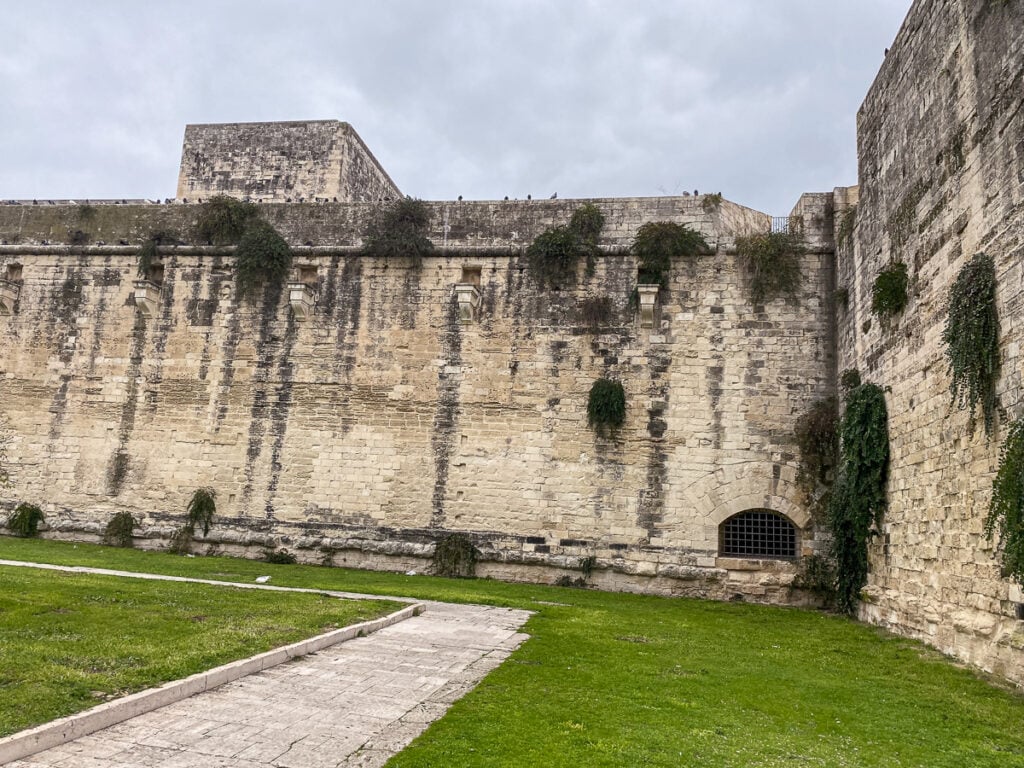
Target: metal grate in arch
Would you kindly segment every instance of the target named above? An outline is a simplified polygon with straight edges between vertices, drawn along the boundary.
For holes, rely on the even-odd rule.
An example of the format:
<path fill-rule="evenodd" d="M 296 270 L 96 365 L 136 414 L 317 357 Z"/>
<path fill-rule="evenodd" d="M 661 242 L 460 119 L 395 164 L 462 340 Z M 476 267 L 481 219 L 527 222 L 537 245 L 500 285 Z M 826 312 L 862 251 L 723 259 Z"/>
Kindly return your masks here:
<path fill-rule="evenodd" d="M 722 556 L 756 558 L 784 559 L 795 558 L 797 554 L 797 534 L 795 525 L 782 515 L 767 509 L 756 509 L 742 512 L 724 521 L 720 528 L 720 552 Z"/>

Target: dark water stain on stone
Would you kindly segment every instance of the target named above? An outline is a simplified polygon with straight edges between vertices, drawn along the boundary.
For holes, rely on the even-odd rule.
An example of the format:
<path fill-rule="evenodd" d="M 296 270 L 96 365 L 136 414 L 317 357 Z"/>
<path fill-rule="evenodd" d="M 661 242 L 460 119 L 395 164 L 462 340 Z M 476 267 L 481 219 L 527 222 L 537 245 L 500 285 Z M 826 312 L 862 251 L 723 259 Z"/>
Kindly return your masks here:
<path fill-rule="evenodd" d="M 441 336 L 441 357 L 444 362 L 438 371 L 437 404 L 432 426 L 431 445 L 435 467 L 435 479 L 432 497 L 431 529 L 444 527 L 446 521 L 445 504 L 446 489 L 451 455 L 456 439 L 459 410 L 459 390 L 463 376 L 461 368 L 462 364 L 461 329 L 457 299 L 453 294 L 448 303 L 444 329 Z"/>
<path fill-rule="evenodd" d="M 107 491 L 109 495 L 116 496 L 120 493 L 130 467 L 128 446 L 134 429 L 138 404 L 138 394 L 147 330 L 145 318 L 138 311 L 135 316 L 129 355 L 129 364 L 126 372 L 127 384 L 125 398 L 122 403 L 118 429 L 118 446 L 108 463 L 107 476 Z"/>
<path fill-rule="evenodd" d="M 271 449 L 270 478 L 267 488 L 267 498 L 265 506 L 265 516 L 270 520 L 274 515 L 273 503 L 279 485 L 282 468 L 281 458 L 292 402 L 292 388 L 294 376 L 294 364 L 291 357 L 297 334 L 297 326 L 294 314 L 289 311 L 284 344 L 277 364 L 276 379 L 277 385 L 274 392 L 274 401 L 270 408 L 271 425 L 270 434 L 273 440 Z"/>

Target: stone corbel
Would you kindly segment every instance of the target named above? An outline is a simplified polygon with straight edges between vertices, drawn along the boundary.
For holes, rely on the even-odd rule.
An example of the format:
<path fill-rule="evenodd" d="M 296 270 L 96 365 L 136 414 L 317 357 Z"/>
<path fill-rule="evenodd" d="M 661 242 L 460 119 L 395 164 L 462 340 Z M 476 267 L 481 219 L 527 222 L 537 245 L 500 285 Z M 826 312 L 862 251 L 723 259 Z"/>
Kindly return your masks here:
<path fill-rule="evenodd" d="M 480 294 L 478 289 L 475 285 L 468 283 L 460 283 L 455 285 L 455 292 L 459 310 L 459 319 L 462 324 L 470 324 L 476 320 L 480 301 Z"/>
<path fill-rule="evenodd" d="M 9 315 L 13 313 L 14 305 L 20 294 L 20 284 L 4 279 L 0 279 L 0 315 Z"/>
<path fill-rule="evenodd" d="M 304 321 L 309 319 L 313 313 L 315 302 L 315 295 L 313 287 L 303 282 L 292 282 L 288 284 L 290 305 L 297 321 Z"/>
<path fill-rule="evenodd" d="M 640 326 L 646 328 L 652 328 L 654 324 L 654 310 L 659 287 L 657 284 L 641 284 L 636 286 L 639 300 L 640 318 Z"/>
<path fill-rule="evenodd" d="M 134 282 L 134 303 L 143 317 L 148 319 L 156 316 L 160 301 L 160 286 L 155 282 L 148 280 L 138 280 Z"/>

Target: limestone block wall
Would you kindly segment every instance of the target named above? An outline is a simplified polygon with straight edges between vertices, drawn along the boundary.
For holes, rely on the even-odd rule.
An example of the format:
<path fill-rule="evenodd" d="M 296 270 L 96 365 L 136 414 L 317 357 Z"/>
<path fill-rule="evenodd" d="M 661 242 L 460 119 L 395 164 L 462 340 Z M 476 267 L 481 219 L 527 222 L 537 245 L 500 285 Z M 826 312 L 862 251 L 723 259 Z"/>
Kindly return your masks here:
<path fill-rule="evenodd" d="M 400 191 L 349 124 L 334 120 L 259 123 L 202 124 L 186 126 L 177 191 L 178 200 L 205 198 L 222 195 L 274 202 L 322 199 L 337 202 L 369 202 L 400 197 Z"/>
<path fill-rule="evenodd" d="M 8 509 L 22 499 L 43 504 L 56 536 L 96 534 L 114 512 L 128 509 L 144 521 L 142 535 L 155 547 L 181 522 L 188 497 L 201 484 L 218 492 L 218 519 L 207 543 L 232 549 L 287 546 L 313 562 L 328 554 L 339 564 L 423 569 L 436 539 L 446 531 L 467 531 L 484 553 L 480 574 L 550 581 L 596 557 L 592 583 L 605 587 L 798 603 L 804 597 L 790 590 L 794 563 L 718 558 L 719 524 L 744 509 L 771 507 L 800 526 L 802 552 L 816 547 L 815 534 L 796 489 L 792 420 L 831 388 L 831 252 L 808 253 L 799 299 L 751 306 L 746 275 L 730 246 L 737 230 L 764 229 L 767 217 L 729 203 L 705 207 L 699 197 L 598 201 L 609 221 L 595 275 L 555 291 L 539 291 L 524 266 L 523 247 L 550 223 L 565 223 L 580 201 L 435 203 L 434 241 L 444 247 L 415 271 L 407 263 L 362 259 L 355 248 L 366 205 L 268 205 L 262 209 L 297 246 L 296 265 L 315 270 L 313 315 L 299 322 L 282 294 L 268 293 L 257 306 L 235 303 L 231 251 L 187 246 L 164 249 L 164 280 L 153 318 L 145 320 L 133 304 L 134 246 L 109 245 L 138 236 L 161 221 L 187 229 L 194 206 L 113 207 L 94 212 L 91 236 L 108 244 L 73 247 L 40 244 L 64 230 L 78 212 L 48 208 L 0 209 L 0 234 L 18 229 L 19 244 L 0 246 L 0 271 L 17 266 L 20 292 L 13 314 L 0 317 L 0 398 L 10 486 L 0 491 L 0 505 Z M 640 328 L 630 302 L 637 266 L 623 247 L 641 223 L 657 218 L 691 223 L 719 246 L 714 254 L 677 265 L 658 299 L 654 328 Z M 615 438 L 598 437 L 586 424 L 586 393 L 601 375 L 620 379 L 627 392 L 627 423 Z M 467 267 L 480 269 L 480 308 L 476 322 L 460 324 L 453 290 Z M 593 328 L 581 316 L 586 298 L 609 297 L 612 316 Z"/>
<path fill-rule="evenodd" d="M 1021 387 L 1024 291 L 1024 4 L 969 0 L 938 0 L 914 5 L 860 111 L 858 125 L 860 199 L 852 238 L 837 237 L 837 285 L 849 295 L 847 308 L 838 310 L 839 368 L 858 367 L 864 377 L 887 387 L 892 449 L 888 510 L 882 534 L 872 545 L 870 581 L 862 614 L 866 619 L 928 641 L 944 651 L 1019 682 L 1024 681 L 1024 624 L 1014 616 L 1022 597 L 1020 587 L 1001 577 L 997 556 L 982 530 L 1006 421 L 1024 415 Z M 942 339 L 948 291 L 962 265 L 982 250 L 996 259 L 1003 362 L 997 390 L 1006 415 L 990 440 L 980 425 L 973 430 L 967 413 L 950 407 L 948 368 Z M 878 271 L 891 261 L 904 261 L 911 276 L 910 303 L 904 312 L 886 325 L 871 315 L 871 286 Z"/>

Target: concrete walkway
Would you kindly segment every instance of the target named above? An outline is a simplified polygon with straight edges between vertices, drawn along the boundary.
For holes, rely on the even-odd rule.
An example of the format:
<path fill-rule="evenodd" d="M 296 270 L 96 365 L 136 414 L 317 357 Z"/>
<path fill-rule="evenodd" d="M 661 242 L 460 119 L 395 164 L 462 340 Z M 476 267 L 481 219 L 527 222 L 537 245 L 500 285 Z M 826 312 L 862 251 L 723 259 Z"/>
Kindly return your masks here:
<path fill-rule="evenodd" d="M 12 767 L 93 768 L 141 766 L 168 768 L 254 768 L 268 766 L 303 768 L 382 765 L 502 662 L 528 636 L 518 631 L 530 615 L 527 611 L 481 606 L 426 602 L 426 612 L 363 638 L 358 638 L 237 681 L 7 765 Z"/>

